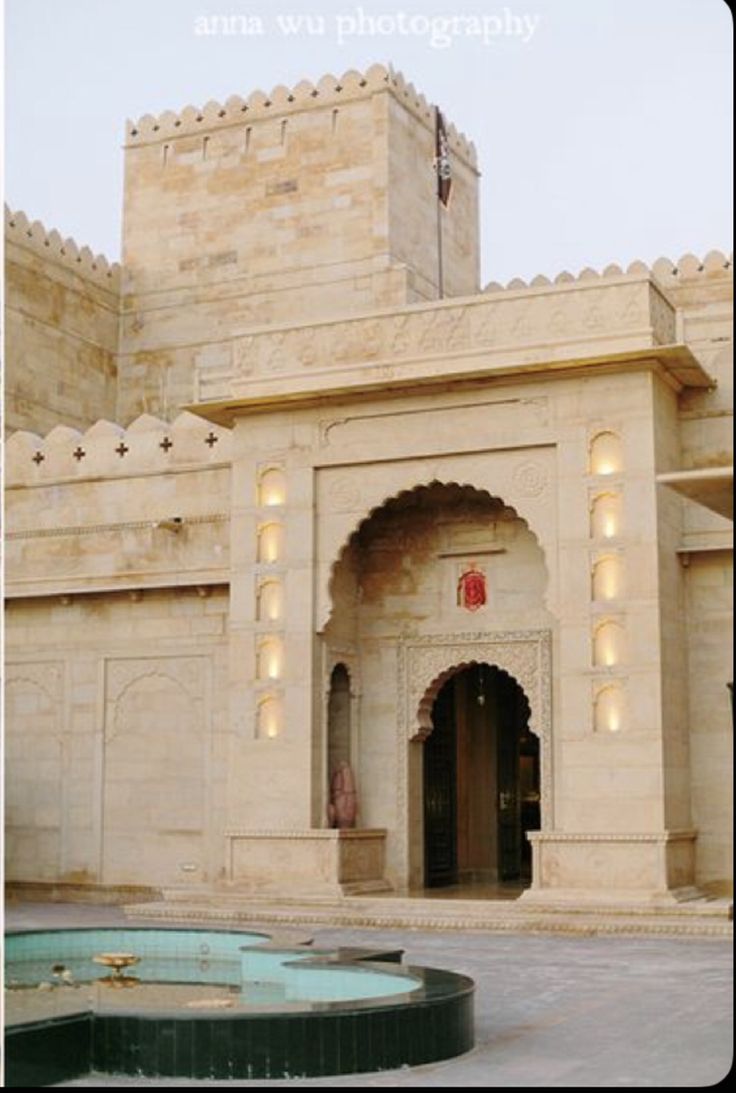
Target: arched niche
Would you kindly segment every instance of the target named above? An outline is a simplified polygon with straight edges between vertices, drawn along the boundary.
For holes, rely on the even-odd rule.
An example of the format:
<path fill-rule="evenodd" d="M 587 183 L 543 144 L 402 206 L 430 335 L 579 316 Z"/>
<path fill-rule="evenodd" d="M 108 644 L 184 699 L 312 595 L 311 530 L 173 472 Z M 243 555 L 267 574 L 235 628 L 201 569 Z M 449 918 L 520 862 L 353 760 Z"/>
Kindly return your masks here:
<path fill-rule="evenodd" d="M 592 501 L 590 517 L 590 537 L 597 540 L 613 539 L 621 535 L 622 515 L 622 498 L 620 493 L 610 491 L 597 495 Z"/>
<path fill-rule="evenodd" d="M 284 505 L 286 500 L 286 480 L 283 468 L 276 466 L 272 466 L 262 470 L 259 475 L 258 482 L 258 502 L 261 507 L 276 507 Z"/>
<path fill-rule="evenodd" d="M 593 565 L 591 576 L 591 594 L 594 601 L 603 602 L 614 601 L 622 595 L 622 563 L 619 555 L 611 554 L 597 558 Z"/>
<path fill-rule="evenodd" d="M 283 586 L 281 580 L 269 579 L 259 583 L 257 598 L 257 618 L 259 622 L 277 622 L 283 617 Z"/>
<path fill-rule="evenodd" d="M 257 678 L 262 681 L 269 680 L 273 681 L 278 680 L 282 677 L 283 669 L 283 644 L 280 638 L 274 636 L 270 636 L 259 642 L 257 654 Z"/>
<path fill-rule="evenodd" d="M 623 625 L 616 620 L 607 619 L 600 622 L 594 630 L 593 649 L 593 664 L 597 667 L 613 667 L 622 663 L 625 659 L 625 633 Z"/>
<path fill-rule="evenodd" d="M 597 476 L 605 476 L 620 473 L 623 468 L 623 456 L 621 439 L 618 433 L 611 430 L 601 430 L 591 438 L 589 450 L 589 465 L 590 473 Z"/>
<path fill-rule="evenodd" d="M 593 715 L 594 730 L 598 733 L 619 733 L 625 726 L 625 697 L 623 687 L 619 682 L 612 682 L 598 688 L 595 693 Z"/>
<path fill-rule="evenodd" d="M 327 707 L 327 771 L 328 781 L 341 762 L 351 763 L 351 683 L 349 671 L 344 663 L 337 663 L 331 671 Z"/>
<path fill-rule="evenodd" d="M 269 565 L 281 561 L 283 557 L 283 525 L 277 522 L 269 522 L 261 526 L 258 531 L 258 563 Z"/>
<path fill-rule="evenodd" d="M 261 740 L 274 739 L 281 734 L 283 726 L 283 715 L 281 697 L 274 695 L 267 695 L 258 701 L 256 713 L 256 737 Z"/>

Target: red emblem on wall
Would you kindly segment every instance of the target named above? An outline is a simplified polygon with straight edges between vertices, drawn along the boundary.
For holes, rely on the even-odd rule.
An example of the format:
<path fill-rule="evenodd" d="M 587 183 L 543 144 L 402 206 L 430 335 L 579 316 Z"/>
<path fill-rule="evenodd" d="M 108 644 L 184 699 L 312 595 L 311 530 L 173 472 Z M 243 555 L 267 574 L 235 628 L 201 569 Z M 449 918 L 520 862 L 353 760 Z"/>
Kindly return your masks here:
<path fill-rule="evenodd" d="M 476 568 L 476 562 L 471 562 L 468 567 L 460 576 L 457 588 L 457 604 L 473 612 L 487 603 L 486 583 L 486 577 L 484 573 Z"/>

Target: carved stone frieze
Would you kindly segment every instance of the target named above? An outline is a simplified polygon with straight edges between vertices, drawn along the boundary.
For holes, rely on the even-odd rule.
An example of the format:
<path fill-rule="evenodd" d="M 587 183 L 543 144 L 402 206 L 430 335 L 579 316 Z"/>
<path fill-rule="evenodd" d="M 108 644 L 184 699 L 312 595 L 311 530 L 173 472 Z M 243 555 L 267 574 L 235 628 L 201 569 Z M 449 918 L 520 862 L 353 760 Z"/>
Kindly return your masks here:
<path fill-rule="evenodd" d="M 241 338 L 235 350 L 235 382 L 251 375 L 292 374 L 314 366 L 339 368 L 368 362 L 385 369 L 402 360 L 502 346 L 513 348 L 583 339 L 609 336 L 617 338 L 626 333 L 645 335 L 649 329 L 654 344 L 669 344 L 675 340 L 674 309 L 648 279 L 613 284 L 553 286 L 532 293 L 521 291 L 499 298 L 493 295 L 460 304 L 442 303 L 432 309 L 423 304 L 410 312 L 351 318 L 304 327 L 261 332 Z"/>

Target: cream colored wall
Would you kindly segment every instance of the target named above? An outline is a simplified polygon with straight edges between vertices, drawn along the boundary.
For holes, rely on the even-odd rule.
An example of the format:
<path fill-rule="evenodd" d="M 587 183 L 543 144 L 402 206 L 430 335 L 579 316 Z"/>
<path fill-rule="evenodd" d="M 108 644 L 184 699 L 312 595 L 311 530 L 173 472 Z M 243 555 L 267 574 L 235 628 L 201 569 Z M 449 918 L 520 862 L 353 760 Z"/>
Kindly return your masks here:
<path fill-rule="evenodd" d="M 685 571 L 687 597 L 688 675 L 689 694 L 688 709 L 692 774 L 691 794 L 694 824 L 698 830 L 696 883 L 720 896 L 733 891 L 733 714 L 727 683 L 733 682 L 733 568 L 731 551 L 693 554 Z"/>
<path fill-rule="evenodd" d="M 700 263 L 691 258 L 679 261 L 677 275 L 660 266 L 660 281 L 681 310 L 681 335 L 716 382 L 713 389 L 705 391 L 685 391 L 679 399 L 679 432 L 681 444 L 682 470 L 733 465 L 733 291 L 732 268 L 724 268 L 722 257 L 714 253 Z M 733 522 L 697 504 L 689 504 L 684 509 L 684 545 L 694 548 L 733 545 Z"/>
<path fill-rule="evenodd" d="M 659 652 L 661 663 L 661 688 L 663 744 L 664 824 L 669 829 L 689 829 L 692 825 L 690 798 L 691 771 L 688 734 L 687 625 L 684 576 L 679 552 L 683 541 L 683 514 L 686 504 L 675 491 L 659 485 L 656 492 L 658 566 L 658 593 L 660 615 Z M 656 474 L 676 470 L 682 467 L 681 443 L 677 426 L 678 402 L 676 394 L 663 383 L 654 381 L 652 393 L 654 458 Z"/>
<path fill-rule="evenodd" d="M 173 885 L 201 883 L 218 879 L 224 866 L 225 789 L 229 758 L 226 639 L 227 593 L 220 587 L 204 598 L 194 589 L 147 593 L 136 599 L 124 594 L 12 602 L 8 609 L 6 635 L 6 767 L 7 773 L 6 880 L 56 880 L 74 883 Z"/>
<path fill-rule="evenodd" d="M 99 422 L 83 434 L 59 425 L 44 439 L 22 431 L 13 435 L 6 444 L 6 594 L 12 596 L 190 584 L 204 586 L 229 579 L 228 534 L 230 475 L 230 430 L 210 426 L 195 415 L 182 413 L 172 425 L 151 417 L 140 418 L 126 431 L 108 422 Z M 180 526 L 167 524 L 173 517 L 181 521 Z"/>
<path fill-rule="evenodd" d="M 38 221 L 30 225 L 23 213 L 5 213 L 5 429 L 26 429 L 43 434 L 60 423 L 84 429 L 101 417 L 114 417 L 117 375 L 116 363 L 119 305 L 119 268 L 93 256 L 86 248 L 80 252 L 72 240 L 63 241 L 57 232 L 48 232 Z"/>

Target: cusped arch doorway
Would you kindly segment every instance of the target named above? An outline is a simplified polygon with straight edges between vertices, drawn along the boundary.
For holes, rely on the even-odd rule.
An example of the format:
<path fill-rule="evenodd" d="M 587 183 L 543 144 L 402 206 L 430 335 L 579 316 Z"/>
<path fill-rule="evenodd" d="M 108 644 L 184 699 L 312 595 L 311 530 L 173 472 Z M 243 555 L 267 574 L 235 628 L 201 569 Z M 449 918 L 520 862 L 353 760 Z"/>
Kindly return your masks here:
<path fill-rule="evenodd" d="M 523 886 L 531 882 L 531 850 L 526 834 L 540 828 L 540 782 L 539 739 L 529 730 L 530 706 L 520 685 L 510 674 L 488 663 L 474 663 L 454 671 L 437 692 L 432 711 L 432 730 L 424 743 L 423 764 L 424 834 L 424 881 L 425 887 L 482 886 L 506 883 Z"/>

